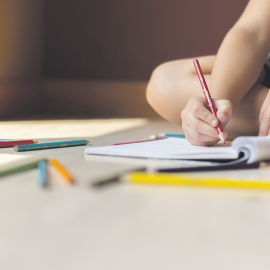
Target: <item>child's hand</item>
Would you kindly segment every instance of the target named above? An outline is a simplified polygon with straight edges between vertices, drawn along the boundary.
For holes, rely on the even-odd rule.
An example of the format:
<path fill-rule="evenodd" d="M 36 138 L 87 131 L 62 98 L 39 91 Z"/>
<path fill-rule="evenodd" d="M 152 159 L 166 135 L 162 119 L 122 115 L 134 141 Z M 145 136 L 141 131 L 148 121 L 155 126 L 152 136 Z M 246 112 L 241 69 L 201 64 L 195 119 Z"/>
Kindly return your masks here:
<path fill-rule="evenodd" d="M 196 97 L 189 100 L 187 105 L 181 114 L 182 120 L 182 126 L 187 140 L 195 145 L 205 146 L 214 145 L 220 140 L 217 131 L 215 127 L 218 125 L 218 119 L 223 127 L 228 123 L 232 114 L 233 110 L 232 103 L 228 100 L 213 100 L 215 107 L 217 111 L 217 118 L 210 112 L 207 106 L 205 98 L 200 97 Z M 225 138 L 227 137 L 228 133 L 226 130 L 223 130 Z M 269 99 L 270 102 L 270 96 Z"/>
<path fill-rule="evenodd" d="M 265 99 L 260 111 L 259 122 L 259 136 L 265 136 L 270 135 L 270 89 L 267 96 Z"/>

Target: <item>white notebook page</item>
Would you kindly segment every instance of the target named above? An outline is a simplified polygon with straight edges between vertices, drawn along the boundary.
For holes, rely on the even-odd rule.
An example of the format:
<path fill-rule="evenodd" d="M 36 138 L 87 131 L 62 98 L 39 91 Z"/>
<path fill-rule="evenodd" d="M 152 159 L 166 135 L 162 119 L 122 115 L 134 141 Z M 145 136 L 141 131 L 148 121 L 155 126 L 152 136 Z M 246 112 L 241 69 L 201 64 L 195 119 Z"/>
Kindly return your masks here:
<path fill-rule="evenodd" d="M 190 143 L 185 139 L 173 138 L 167 138 L 169 139 L 158 140 L 154 140 L 149 142 L 118 145 L 111 146 L 97 147 L 90 147 L 85 149 L 85 154 L 112 156 L 133 157 L 143 158 L 166 159 L 235 159 L 238 157 L 238 153 L 229 145 L 224 145 L 220 143 L 212 147 L 207 147 L 195 146 Z"/>

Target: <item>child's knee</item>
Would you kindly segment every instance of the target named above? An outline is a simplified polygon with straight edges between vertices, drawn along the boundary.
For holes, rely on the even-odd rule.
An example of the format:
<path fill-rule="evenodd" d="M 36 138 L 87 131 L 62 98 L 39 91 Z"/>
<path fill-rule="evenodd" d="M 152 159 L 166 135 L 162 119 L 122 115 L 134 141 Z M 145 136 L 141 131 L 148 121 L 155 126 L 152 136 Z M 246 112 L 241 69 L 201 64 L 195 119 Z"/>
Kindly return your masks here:
<path fill-rule="evenodd" d="M 172 85 L 174 80 L 171 74 L 175 74 L 174 68 L 175 70 L 175 68 L 172 62 L 166 62 L 156 67 L 152 74 L 149 82 L 147 88 L 146 96 L 149 104 L 152 106 L 156 96 L 162 96 L 162 95 L 167 93 L 169 89 Z"/>
<path fill-rule="evenodd" d="M 150 79 L 150 83 L 154 85 L 155 87 L 164 86 L 168 84 L 169 80 L 170 74 L 172 71 L 172 66 L 171 62 L 168 62 L 164 63 L 155 68 Z"/>

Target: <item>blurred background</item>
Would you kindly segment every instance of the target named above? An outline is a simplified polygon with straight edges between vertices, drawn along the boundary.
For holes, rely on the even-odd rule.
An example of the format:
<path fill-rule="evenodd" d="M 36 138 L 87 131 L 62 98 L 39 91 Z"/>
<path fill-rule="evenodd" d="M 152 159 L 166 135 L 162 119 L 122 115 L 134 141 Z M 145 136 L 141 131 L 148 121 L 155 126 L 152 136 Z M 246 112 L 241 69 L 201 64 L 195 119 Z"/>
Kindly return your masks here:
<path fill-rule="evenodd" d="M 127 117 L 158 117 L 146 102 L 145 95 L 145 88 L 154 68 L 164 62 L 184 58 L 215 54 L 227 31 L 232 27 L 243 11 L 248 1 L 244 0 L 217 1 L 213 0 L 146 0 L 142 1 L 108 0 L 0 0 L 0 116 L 1 120 L 20 119 L 98 118 Z"/>

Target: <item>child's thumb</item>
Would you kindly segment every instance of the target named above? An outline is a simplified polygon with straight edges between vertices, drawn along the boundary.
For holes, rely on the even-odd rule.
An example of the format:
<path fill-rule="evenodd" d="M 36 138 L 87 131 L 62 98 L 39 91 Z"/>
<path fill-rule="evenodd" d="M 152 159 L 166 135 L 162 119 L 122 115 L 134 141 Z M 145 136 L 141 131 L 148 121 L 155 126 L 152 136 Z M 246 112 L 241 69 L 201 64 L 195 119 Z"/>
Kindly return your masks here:
<path fill-rule="evenodd" d="M 221 123 L 222 123 L 226 124 L 230 119 L 233 111 L 233 107 L 231 102 L 228 100 L 219 100 L 217 103 L 217 117 Z"/>

